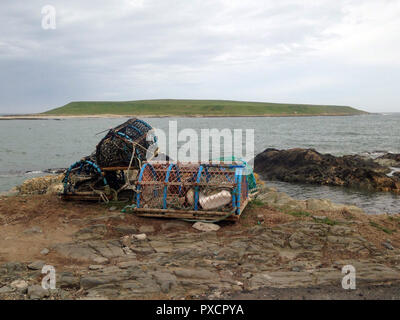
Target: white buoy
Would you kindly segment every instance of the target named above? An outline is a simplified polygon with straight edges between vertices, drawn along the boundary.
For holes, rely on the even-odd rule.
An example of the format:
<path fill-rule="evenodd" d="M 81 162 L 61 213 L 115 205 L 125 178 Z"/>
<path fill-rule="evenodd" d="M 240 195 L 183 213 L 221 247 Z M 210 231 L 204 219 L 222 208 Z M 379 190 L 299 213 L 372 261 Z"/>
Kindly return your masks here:
<path fill-rule="evenodd" d="M 221 192 L 208 196 L 203 195 L 205 194 L 200 193 L 199 198 L 199 203 L 202 208 L 206 210 L 209 210 L 218 208 L 224 206 L 228 204 L 232 201 L 232 197 L 231 193 L 226 190 L 222 190 Z"/>
<path fill-rule="evenodd" d="M 232 201 L 232 196 L 230 192 L 226 190 L 223 190 L 215 194 L 208 196 L 204 195 L 201 191 L 199 194 L 199 203 L 202 209 L 209 210 L 218 208 L 224 206 L 228 204 Z M 193 189 L 189 189 L 186 195 L 187 202 L 192 206 L 194 205 L 194 200 L 195 192 Z"/>

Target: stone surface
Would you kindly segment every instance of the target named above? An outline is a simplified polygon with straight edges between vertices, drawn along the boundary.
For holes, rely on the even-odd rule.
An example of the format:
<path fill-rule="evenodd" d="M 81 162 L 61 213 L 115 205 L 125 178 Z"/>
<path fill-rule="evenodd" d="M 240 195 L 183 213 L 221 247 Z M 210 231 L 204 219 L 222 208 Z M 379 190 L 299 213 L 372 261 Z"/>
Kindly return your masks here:
<path fill-rule="evenodd" d="M 34 226 L 33 227 L 26 229 L 22 232 L 25 234 L 38 234 L 42 233 L 42 229 L 40 227 Z"/>
<path fill-rule="evenodd" d="M 138 240 L 146 240 L 147 238 L 146 234 L 142 233 L 143 234 L 139 234 L 133 235 L 134 238 Z"/>
<path fill-rule="evenodd" d="M 27 293 L 29 298 L 35 300 L 42 299 L 49 296 L 50 295 L 48 290 L 42 288 L 42 287 L 38 285 L 35 285 L 28 287 Z"/>
<path fill-rule="evenodd" d="M 78 231 L 74 234 L 75 239 L 80 240 L 87 240 L 102 239 L 103 237 L 107 232 L 107 226 L 103 224 L 96 224 L 98 225 L 93 225 L 82 229 Z"/>
<path fill-rule="evenodd" d="M 54 185 L 58 185 L 62 182 L 64 175 L 65 174 L 60 174 L 58 175 L 49 175 L 40 177 L 36 177 L 31 179 L 26 180 L 19 186 L 17 188 L 20 194 L 24 195 L 33 194 L 45 194 L 49 188 L 50 187 Z"/>
<path fill-rule="evenodd" d="M 109 232 L 101 239 L 76 240 L 49 246 L 51 253 L 46 258 L 46 263 L 57 265 L 57 290 L 35 292 L 31 287 L 27 296 L 27 287 L 38 285 L 43 276 L 38 270 L 32 270 L 23 263 L 17 261 L 0 264 L 0 299 L 45 299 L 51 294 L 51 299 L 183 299 L 224 299 L 231 294 L 271 288 L 288 290 L 318 286 L 338 287 L 343 276 L 341 269 L 346 264 L 354 265 L 357 271 L 357 283 L 373 286 L 384 284 L 397 285 L 400 281 L 400 252 L 396 233 L 388 234 L 375 228 L 373 232 L 384 234 L 378 242 L 368 234 L 368 228 L 372 228 L 368 219 L 357 221 L 350 218 L 342 220 L 333 225 L 325 223 L 331 213 L 310 213 L 296 217 L 263 206 L 259 211 L 253 211 L 243 221 L 247 226 L 221 223 L 222 228 L 217 232 L 202 232 L 189 228 L 192 224 L 169 221 L 170 225 L 163 230 L 162 224 L 154 223 L 156 232 L 147 235 L 145 240 L 136 239 L 139 227 L 134 227 L 136 232 L 121 236 L 113 230 L 115 224 L 120 225 L 121 221 L 105 224 Z M 266 187 L 267 198 L 275 199 L 279 205 L 285 205 L 289 198 L 281 194 L 271 195 L 277 191 Z M 88 219 L 73 224 L 74 230 L 87 228 Z M 23 289 L 18 289 L 12 285 L 16 279 L 25 281 Z M 395 216 L 383 217 L 379 225 L 395 221 Z M 389 250 L 383 243 L 391 244 L 394 250 Z M 276 223 L 270 223 L 275 216 L 280 220 Z M 255 224 L 262 218 L 265 224 Z"/>
<path fill-rule="evenodd" d="M 211 223 L 195 222 L 192 227 L 200 231 L 207 232 L 213 231 L 217 231 L 221 228 L 217 224 Z"/>
<path fill-rule="evenodd" d="M 155 232 L 155 230 L 153 226 L 149 225 L 143 225 L 139 227 L 139 232 L 142 233 L 151 233 Z"/>
<path fill-rule="evenodd" d="M 45 264 L 45 262 L 41 260 L 37 260 L 39 261 L 35 261 L 31 263 L 27 266 L 29 268 L 27 269 L 36 270 L 42 270 L 42 269 Z"/>
<path fill-rule="evenodd" d="M 133 226 L 128 226 L 121 225 L 113 227 L 113 231 L 118 235 L 120 236 L 129 235 L 136 233 L 138 230 L 137 228 Z"/>
<path fill-rule="evenodd" d="M 304 149 L 296 148 L 287 150 L 267 149 L 255 157 L 254 164 L 254 171 L 262 175 L 267 180 L 278 180 L 288 182 L 296 182 L 349 187 L 380 191 L 388 191 L 400 193 L 400 180 L 395 177 L 390 177 L 386 174 L 391 171 L 388 167 L 384 167 L 370 159 L 366 159 L 356 155 L 351 155 L 338 157 L 328 154 L 323 154 L 319 153 L 313 149 Z"/>
<path fill-rule="evenodd" d="M 10 293 L 14 291 L 14 289 L 8 286 L 2 286 L 4 287 L 0 287 L 0 294 L 5 294 Z"/>
<path fill-rule="evenodd" d="M 400 154 L 387 153 L 383 155 L 374 160 L 377 163 L 383 166 L 393 167 L 400 168 Z"/>
<path fill-rule="evenodd" d="M 394 248 L 392 244 L 386 241 L 387 242 L 384 242 L 382 243 L 384 247 L 388 249 L 389 250 L 394 250 Z"/>
<path fill-rule="evenodd" d="M 80 286 L 80 281 L 79 277 L 75 276 L 73 273 L 69 272 L 62 272 L 58 277 L 57 282 L 57 286 L 59 286 L 61 288 L 79 288 Z"/>
<path fill-rule="evenodd" d="M 19 279 L 20 280 L 16 280 L 12 282 L 11 282 L 10 286 L 13 288 L 21 290 L 24 290 L 28 288 L 28 284 L 25 280 Z"/>
<path fill-rule="evenodd" d="M 87 277 L 83 277 L 80 282 L 81 287 L 84 289 L 89 289 L 94 287 L 99 286 L 106 283 L 107 282 L 102 279 L 98 277 L 88 276 Z"/>
<path fill-rule="evenodd" d="M 100 264 L 104 264 L 109 262 L 109 259 L 108 258 L 100 257 L 96 257 L 92 260 L 95 262 Z"/>
<path fill-rule="evenodd" d="M 184 221 L 173 221 L 171 222 L 167 222 L 162 224 L 161 226 L 162 230 L 167 231 L 176 230 L 180 230 L 185 229 L 188 227 L 189 223 Z"/>
<path fill-rule="evenodd" d="M 104 265 L 91 265 L 87 268 L 89 268 L 89 270 L 99 270 L 104 268 Z"/>
<path fill-rule="evenodd" d="M 157 272 L 153 274 L 154 279 L 155 279 L 157 284 L 160 285 L 161 291 L 164 293 L 168 293 L 172 288 L 174 286 L 177 284 L 177 278 L 173 274 L 166 272 Z"/>
<path fill-rule="evenodd" d="M 119 241 L 102 241 L 89 241 L 82 243 L 66 243 L 55 245 L 53 248 L 57 253 L 65 257 L 85 261 L 92 261 L 98 264 L 107 263 L 109 259 L 125 255 L 120 245 Z"/>
<path fill-rule="evenodd" d="M 46 255 L 50 252 L 49 249 L 45 248 L 41 250 L 40 254 L 45 255 Z"/>
<path fill-rule="evenodd" d="M 363 210 L 355 206 L 350 205 L 336 204 L 327 199 L 314 199 L 300 200 L 294 199 L 283 193 L 277 192 L 275 188 L 270 188 L 266 186 L 261 187 L 258 195 L 256 195 L 256 199 L 259 200 L 268 205 L 275 208 L 286 211 L 312 211 L 316 212 L 327 211 L 338 211 L 342 212 L 345 211 L 349 214 L 362 214 L 365 212 Z M 314 215 L 317 219 L 325 216 L 321 215 Z"/>

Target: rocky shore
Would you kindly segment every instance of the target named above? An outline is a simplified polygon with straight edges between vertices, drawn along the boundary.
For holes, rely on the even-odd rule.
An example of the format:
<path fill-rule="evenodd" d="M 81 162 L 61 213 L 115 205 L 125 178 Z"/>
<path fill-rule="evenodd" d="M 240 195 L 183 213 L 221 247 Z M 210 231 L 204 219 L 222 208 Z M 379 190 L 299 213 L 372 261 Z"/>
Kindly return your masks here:
<path fill-rule="evenodd" d="M 240 298 L 274 299 L 331 298 L 356 299 L 369 298 L 400 298 L 397 289 L 400 282 L 400 235 L 398 231 L 400 224 L 400 215 L 365 215 L 360 208 L 335 204 L 327 200 L 310 199 L 305 201 L 295 200 L 271 188 L 263 187 L 258 196 L 247 207 L 238 223 L 222 222 L 212 231 L 199 231 L 189 222 L 172 220 L 141 218 L 128 213 L 122 213 L 117 205 L 63 202 L 50 192 L 39 195 L 23 195 L 0 197 L 0 298 L 7 299 L 221 299 Z M 342 267 L 350 264 L 356 268 L 357 290 L 345 290 L 341 288 Z M 45 290 L 41 286 L 42 268 L 44 264 L 54 266 L 56 273 L 56 289 Z"/>
<path fill-rule="evenodd" d="M 399 172 L 396 173 L 393 167 L 400 167 L 400 155 L 392 154 L 386 154 L 377 159 L 368 158 L 357 155 L 350 155 L 338 157 L 328 154 L 322 154 L 313 149 L 303 149 L 297 148 L 287 150 L 267 149 L 255 157 L 254 162 L 254 170 L 261 175 L 267 180 L 277 180 L 287 182 L 297 182 L 324 185 L 339 186 L 377 191 L 400 193 L 400 179 Z"/>

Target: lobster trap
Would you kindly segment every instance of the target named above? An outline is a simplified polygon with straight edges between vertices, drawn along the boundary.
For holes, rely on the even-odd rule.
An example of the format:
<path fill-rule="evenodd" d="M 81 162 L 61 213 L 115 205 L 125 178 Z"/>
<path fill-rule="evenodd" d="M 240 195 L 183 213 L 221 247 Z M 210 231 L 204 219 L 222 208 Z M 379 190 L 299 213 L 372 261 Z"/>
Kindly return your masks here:
<path fill-rule="evenodd" d="M 66 172 L 63 182 L 64 184 L 64 191 L 61 197 L 65 200 L 90 200 L 97 201 L 102 200 L 106 202 L 110 200 L 117 200 L 123 198 L 130 201 L 133 197 L 134 191 L 132 186 L 133 180 L 136 181 L 136 172 L 141 168 L 141 163 L 156 155 L 158 151 L 157 146 L 157 139 L 151 126 L 144 121 L 139 119 L 133 118 L 114 128 L 110 129 L 101 141 L 97 144 L 96 149 L 91 155 L 86 157 L 70 166 Z"/>
<path fill-rule="evenodd" d="M 152 127 L 144 121 L 139 119 L 134 118 L 129 120 L 122 124 L 110 130 L 104 138 L 96 145 L 95 157 L 97 165 L 101 167 L 126 167 L 130 166 L 136 168 L 140 167 L 140 162 L 146 160 L 146 154 L 152 144 L 157 142 L 155 135 L 150 140 L 148 135 L 151 130 L 152 133 Z"/>
<path fill-rule="evenodd" d="M 245 161 L 234 158 L 210 162 L 170 162 L 168 156 L 164 154 L 166 161 L 151 161 L 158 155 L 157 139 L 151 126 L 142 120 L 134 118 L 110 130 L 97 145 L 95 151 L 90 155 L 73 164 L 66 170 L 64 180 L 64 190 L 61 196 L 64 200 L 104 201 L 109 202 L 110 200 L 130 203 L 124 208 L 130 208 L 138 215 L 142 216 L 185 219 L 192 220 L 217 221 L 225 219 L 234 220 L 238 219 L 256 188 L 256 182 L 251 168 Z"/>
<path fill-rule="evenodd" d="M 144 216 L 216 221 L 226 219 L 237 220 L 249 201 L 249 188 L 245 170 L 246 166 L 242 162 L 224 163 L 196 163 L 146 162 L 141 169 L 136 184 L 136 205 L 133 210 L 139 215 Z"/>

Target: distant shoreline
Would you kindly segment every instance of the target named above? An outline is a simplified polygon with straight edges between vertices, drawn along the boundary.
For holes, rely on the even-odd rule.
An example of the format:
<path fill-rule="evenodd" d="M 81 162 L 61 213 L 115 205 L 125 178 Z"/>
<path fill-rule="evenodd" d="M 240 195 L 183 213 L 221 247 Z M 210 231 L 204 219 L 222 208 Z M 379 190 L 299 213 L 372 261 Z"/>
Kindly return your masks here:
<path fill-rule="evenodd" d="M 369 115 L 377 114 L 379 113 L 359 114 L 331 113 L 327 114 L 321 113 L 323 114 L 276 114 L 254 115 L 149 115 L 141 114 L 137 115 L 129 114 L 123 115 L 109 114 L 87 115 L 28 115 L 10 115 L 0 116 L 0 120 L 58 120 L 77 119 L 81 118 L 84 119 L 113 118 L 127 118 L 131 117 L 154 118 L 231 118 L 246 118 L 253 117 L 251 118 L 276 117 L 317 117 L 322 116 L 326 117 L 339 116 L 346 116 Z"/>

